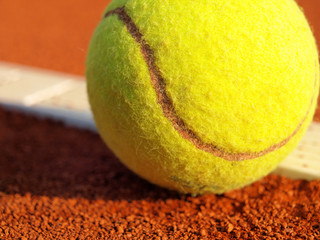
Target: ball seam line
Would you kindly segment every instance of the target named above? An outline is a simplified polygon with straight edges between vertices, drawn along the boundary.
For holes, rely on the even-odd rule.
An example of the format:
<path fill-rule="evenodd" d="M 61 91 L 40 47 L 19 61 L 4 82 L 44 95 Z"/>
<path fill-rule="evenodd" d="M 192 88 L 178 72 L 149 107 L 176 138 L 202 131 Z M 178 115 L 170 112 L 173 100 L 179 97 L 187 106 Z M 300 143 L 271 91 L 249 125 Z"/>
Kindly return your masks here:
<path fill-rule="evenodd" d="M 315 84 L 312 98 L 306 114 L 295 130 L 287 138 L 276 144 L 275 144 L 268 148 L 259 152 L 253 152 L 233 153 L 227 152 L 220 148 L 212 144 L 203 142 L 199 136 L 192 130 L 188 128 L 186 124 L 177 114 L 172 101 L 166 91 L 166 85 L 164 79 L 161 74 L 159 69 L 156 64 L 154 54 L 151 48 L 143 38 L 143 35 L 126 11 L 124 5 L 123 7 L 119 7 L 108 12 L 104 15 L 104 19 L 113 15 L 117 15 L 119 19 L 123 22 L 129 33 L 138 44 L 139 44 L 141 53 L 147 65 L 153 87 L 156 93 L 158 103 L 161 107 L 165 117 L 171 122 L 175 130 L 185 139 L 191 142 L 196 147 L 201 150 L 209 153 L 217 157 L 219 157 L 229 161 L 239 161 L 253 159 L 263 156 L 279 149 L 288 143 L 298 132 L 307 118 L 312 107 L 315 95 L 315 90 L 317 82 L 317 77 L 315 77 Z"/>

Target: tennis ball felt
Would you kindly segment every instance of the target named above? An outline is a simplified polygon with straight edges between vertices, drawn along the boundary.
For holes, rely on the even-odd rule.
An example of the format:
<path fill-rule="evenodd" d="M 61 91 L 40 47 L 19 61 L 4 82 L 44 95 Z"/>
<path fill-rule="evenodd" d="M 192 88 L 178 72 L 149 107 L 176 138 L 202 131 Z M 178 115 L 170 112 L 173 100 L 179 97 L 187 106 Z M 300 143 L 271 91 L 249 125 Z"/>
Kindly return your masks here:
<path fill-rule="evenodd" d="M 315 109 L 319 86 L 319 67 L 316 43 L 309 26 L 302 12 L 293 0 L 201 0 L 197 1 L 189 0 L 114 0 L 107 9 L 92 38 L 87 59 L 86 73 L 89 99 L 96 123 L 102 138 L 124 164 L 137 174 L 155 184 L 186 193 L 199 194 L 211 192 L 220 193 L 247 185 L 267 174 L 296 146 L 312 119 Z"/>

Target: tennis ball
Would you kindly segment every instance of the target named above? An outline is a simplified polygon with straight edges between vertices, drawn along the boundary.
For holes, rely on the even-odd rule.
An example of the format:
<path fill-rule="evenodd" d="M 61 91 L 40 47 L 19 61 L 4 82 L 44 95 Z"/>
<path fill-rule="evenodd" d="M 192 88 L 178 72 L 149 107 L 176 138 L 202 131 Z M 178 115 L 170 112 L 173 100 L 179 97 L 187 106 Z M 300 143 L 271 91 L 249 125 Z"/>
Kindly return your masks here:
<path fill-rule="evenodd" d="M 114 0 L 107 9 L 91 40 L 87 61 L 86 73 L 89 99 L 98 130 L 106 143 L 126 166 L 139 175 L 155 184 L 185 193 L 200 194 L 211 192 L 220 193 L 247 185 L 271 172 L 277 165 L 298 143 L 312 120 L 316 105 L 319 85 L 319 68 L 317 48 L 312 32 L 302 12 L 293 0 L 201 0 L 197 1 L 189 0 Z"/>

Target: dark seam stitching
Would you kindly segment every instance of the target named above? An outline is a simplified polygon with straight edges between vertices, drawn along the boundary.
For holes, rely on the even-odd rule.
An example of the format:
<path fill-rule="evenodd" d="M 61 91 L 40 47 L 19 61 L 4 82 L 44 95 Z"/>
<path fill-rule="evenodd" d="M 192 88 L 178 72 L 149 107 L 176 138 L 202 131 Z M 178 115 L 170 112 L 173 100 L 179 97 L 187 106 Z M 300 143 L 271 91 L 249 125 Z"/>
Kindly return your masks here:
<path fill-rule="evenodd" d="M 285 145 L 298 132 L 308 116 L 315 96 L 315 91 L 313 92 L 313 96 L 310 105 L 306 114 L 293 133 L 288 137 L 282 141 L 262 151 L 258 152 L 233 153 L 229 153 L 212 144 L 203 142 L 197 134 L 193 130 L 189 129 L 185 123 L 177 114 L 174 108 L 172 100 L 169 97 L 166 91 L 166 84 L 155 62 L 154 54 L 150 47 L 143 38 L 143 36 L 139 29 L 127 13 L 124 6 L 105 13 L 104 19 L 112 15 L 118 15 L 118 17 L 125 25 L 128 31 L 136 42 L 140 45 L 140 50 L 148 68 L 152 84 L 157 96 L 157 101 L 162 108 L 165 117 L 170 120 L 176 130 L 182 137 L 191 142 L 199 149 L 226 160 L 233 161 L 247 160 L 260 157 L 279 149 Z M 314 88 L 316 88 L 316 79 Z"/>

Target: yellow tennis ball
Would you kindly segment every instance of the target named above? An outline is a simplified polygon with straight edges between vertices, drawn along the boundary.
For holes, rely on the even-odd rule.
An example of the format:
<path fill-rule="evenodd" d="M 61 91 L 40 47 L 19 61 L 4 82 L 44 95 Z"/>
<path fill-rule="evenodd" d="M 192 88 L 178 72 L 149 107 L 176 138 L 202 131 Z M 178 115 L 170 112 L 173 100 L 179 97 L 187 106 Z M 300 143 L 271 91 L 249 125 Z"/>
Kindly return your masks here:
<path fill-rule="evenodd" d="M 107 9 L 93 36 L 88 53 L 86 73 L 89 99 L 96 123 L 102 138 L 124 164 L 137 174 L 155 184 L 185 193 L 200 194 L 209 192 L 220 193 L 247 185 L 267 174 L 296 146 L 311 121 L 316 106 L 319 84 L 319 68 L 317 48 L 312 32 L 302 12 L 293 0 L 198 0 L 114 0 Z"/>

